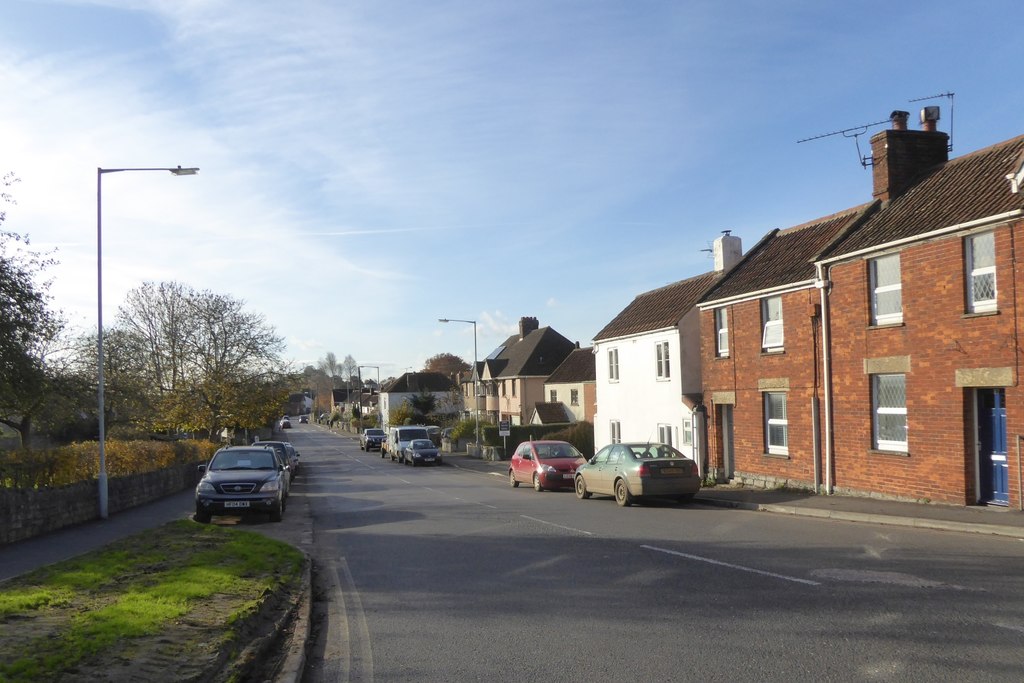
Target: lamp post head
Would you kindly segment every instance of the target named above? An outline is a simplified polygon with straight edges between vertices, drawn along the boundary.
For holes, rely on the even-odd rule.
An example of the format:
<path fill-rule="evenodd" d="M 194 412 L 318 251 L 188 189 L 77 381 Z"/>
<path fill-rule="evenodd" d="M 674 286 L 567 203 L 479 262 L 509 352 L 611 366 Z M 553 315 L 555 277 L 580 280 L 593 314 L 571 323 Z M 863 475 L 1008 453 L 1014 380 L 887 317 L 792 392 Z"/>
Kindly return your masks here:
<path fill-rule="evenodd" d="M 191 175 L 195 175 L 199 172 L 199 168 L 193 167 L 184 168 L 179 165 L 178 168 L 168 169 L 171 173 L 177 176 Z"/>
<path fill-rule="evenodd" d="M 445 318 L 439 318 L 438 321 L 444 323 L 448 323 L 449 321 L 449 319 Z"/>

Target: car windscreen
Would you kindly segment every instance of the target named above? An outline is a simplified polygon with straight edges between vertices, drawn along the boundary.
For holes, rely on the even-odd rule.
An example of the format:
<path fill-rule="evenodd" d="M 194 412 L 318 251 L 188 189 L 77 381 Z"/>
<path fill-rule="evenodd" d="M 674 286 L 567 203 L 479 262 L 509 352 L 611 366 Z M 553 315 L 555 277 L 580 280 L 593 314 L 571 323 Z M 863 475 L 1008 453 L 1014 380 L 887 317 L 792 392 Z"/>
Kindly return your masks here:
<path fill-rule="evenodd" d="M 404 429 L 399 431 L 398 435 L 398 439 L 402 441 L 410 441 L 416 439 L 430 439 L 425 429 L 420 429 Z"/>
<path fill-rule="evenodd" d="M 227 451 L 216 454 L 211 463 L 209 469 L 214 471 L 229 470 L 258 469 L 275 469 L 274 454 L 265 450 L 240 450 L 238 451 Z"/>

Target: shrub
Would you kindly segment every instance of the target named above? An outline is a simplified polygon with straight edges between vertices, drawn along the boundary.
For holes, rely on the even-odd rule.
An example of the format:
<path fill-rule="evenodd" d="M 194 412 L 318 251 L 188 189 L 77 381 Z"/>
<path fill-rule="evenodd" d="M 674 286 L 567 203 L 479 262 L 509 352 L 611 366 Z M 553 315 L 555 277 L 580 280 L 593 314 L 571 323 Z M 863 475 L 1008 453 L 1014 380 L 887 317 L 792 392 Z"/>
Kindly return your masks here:
<path fill-rule="evenodd" d="M 76 443 L 52 449 L 38 450 L 21 449 L 14 451 L 0 452 L 0 488 L 28 488 L 57 487 L 95 479 L 99 470 L 99 456 L 98 441 Z M 106 470 L 110 478 L 159 470 L 173 465 L 207 461 L 220 444 L 198 440 L 161 441 L 145 440 L 105 440 Z"/>

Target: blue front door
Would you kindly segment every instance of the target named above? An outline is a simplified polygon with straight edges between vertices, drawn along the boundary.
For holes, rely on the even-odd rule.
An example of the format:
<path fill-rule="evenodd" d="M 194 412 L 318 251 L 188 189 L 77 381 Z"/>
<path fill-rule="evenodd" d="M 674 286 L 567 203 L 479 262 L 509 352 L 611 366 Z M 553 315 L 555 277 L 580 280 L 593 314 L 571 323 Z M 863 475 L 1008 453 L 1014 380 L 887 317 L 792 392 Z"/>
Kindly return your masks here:
<path fill-rule="evenodd" d="M 1007 438 L 1005 396 L 1004 389 L 987 389 L 978 391 L 978 419 L 980 450 L 980 475 L 982 487 L 981 501 L 1001 505 L 1009 505 L 1009 477 L 1007 455 Z"/>

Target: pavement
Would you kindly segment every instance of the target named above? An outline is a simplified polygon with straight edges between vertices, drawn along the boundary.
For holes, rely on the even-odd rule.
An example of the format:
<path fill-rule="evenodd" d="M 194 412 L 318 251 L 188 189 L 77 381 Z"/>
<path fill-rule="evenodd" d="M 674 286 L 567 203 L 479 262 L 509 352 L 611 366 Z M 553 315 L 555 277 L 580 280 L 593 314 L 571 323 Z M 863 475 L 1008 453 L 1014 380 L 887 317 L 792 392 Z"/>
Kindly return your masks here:
<path fill-rule="evenodd" d="M 727 485 L 704 488 L 696 495 L 695 504 L 872 524 L 902 526 L 953 532 L 984 534 L 1024 539 L 1024 511 L 997 506 L 960 506 L 906 502 L 840 495 L 820 495 L 792 489 L 763 489 Z M 191 516 L 195 494 L 188 490 L 152 503 L 121 512 L 104 521 L 98 520 L 0 547 L 0 582 L 40 567 L 62 561 L 104 546 L 123 537 Z M 285 652 L 283 666 L 276 679 L 278 683 L 300 680 L 304 666 L 305 642 L 309 634 L 311 602 L 309 571 L 307 561 L 302 595 L 289 618 L 278 623 Z M 270 533 L 308 552 L 312 539 L 308 503 L 298 496 L 286 517 L 287 524 L 267 526 L 278 531 Z M 445 465 L 505 478 L 508 461 L 487 461 L 461 453 L 444 453 Z"/>

